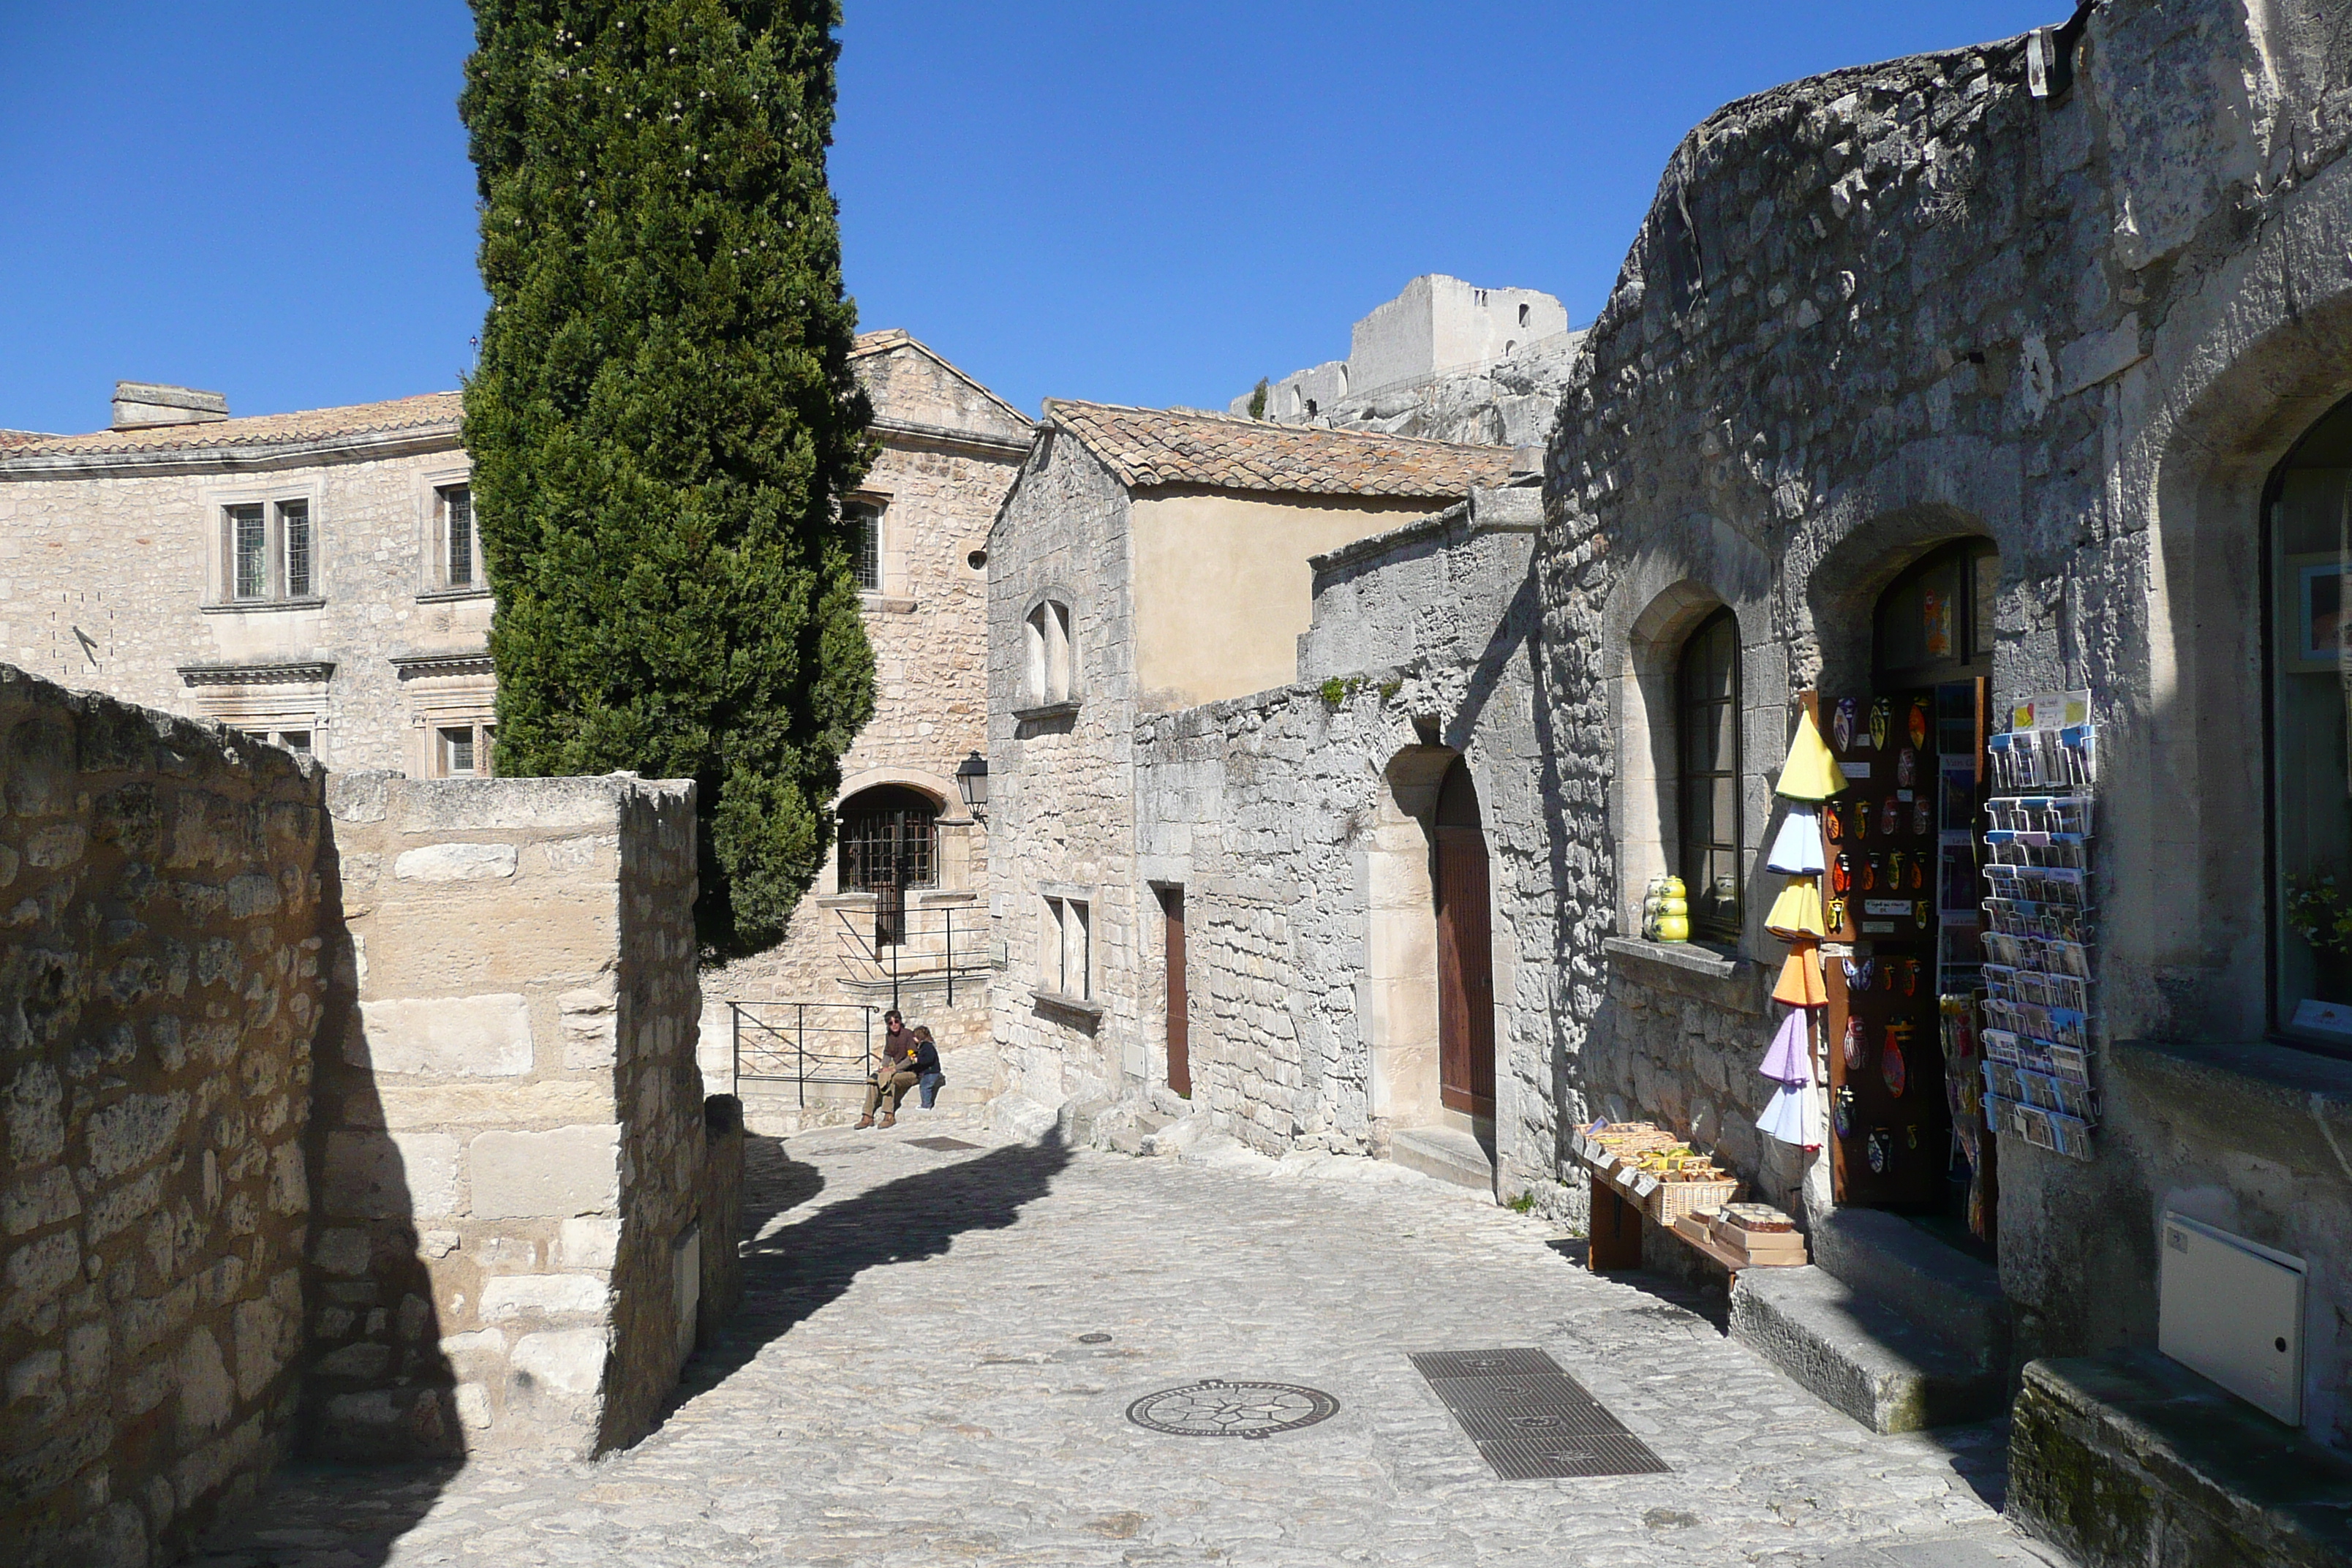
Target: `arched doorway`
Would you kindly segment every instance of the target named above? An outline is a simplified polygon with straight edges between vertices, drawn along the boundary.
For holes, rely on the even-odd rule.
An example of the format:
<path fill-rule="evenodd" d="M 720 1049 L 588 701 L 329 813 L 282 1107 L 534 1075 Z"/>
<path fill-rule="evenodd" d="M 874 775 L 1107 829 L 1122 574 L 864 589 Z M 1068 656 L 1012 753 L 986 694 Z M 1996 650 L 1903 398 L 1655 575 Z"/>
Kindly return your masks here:
<path fill-rule="evenodd" d="M 1454 758 L 1438 791 L 1433 835 L 1433 888 L 1437 931 L 1440 1100 L 1444 1109 L 1491 1124 L 1496 1099 L 1489 867 L 1475 784 L 1462 758 Z"/>
<path fill-rule="evenodd" d="M 1877 598 L 1872 614 L 1872 678 L 1868 695 L 1823 697 L 1820 720 L 1849 782 L 1826 816 L 1833 935 L 1853 944 L 1852 958 L 1830 961 L 1827 1035 L 1832 1113 L 1832 1169 L 1837 1202 L 1950 1218 L 1957 1235 L 1992 1238 L 1994 1140 L 1969 1122 L 1956 1149 L 1947 1088 L 1940 997 L 1970 995 L 1982 958 L 1979 938 L 1983 889 L 1974 845 L 1985 785 L 1998 554 L 1989 540 L 1962 538 L 1931 550 L 1900 572 Z"/>
<path fill-rule="evenodd" d="M 871 893 L 876 897 L 875 947 L 899 946 L 906 942 L 905 896 L 908 889 L 939 885 L 938 821 L 940 803 L 920 791 L 901 784 L 883 784 L 866 789 L 842 802 L 838 811 L 838 890 L 842 893 Z"/>

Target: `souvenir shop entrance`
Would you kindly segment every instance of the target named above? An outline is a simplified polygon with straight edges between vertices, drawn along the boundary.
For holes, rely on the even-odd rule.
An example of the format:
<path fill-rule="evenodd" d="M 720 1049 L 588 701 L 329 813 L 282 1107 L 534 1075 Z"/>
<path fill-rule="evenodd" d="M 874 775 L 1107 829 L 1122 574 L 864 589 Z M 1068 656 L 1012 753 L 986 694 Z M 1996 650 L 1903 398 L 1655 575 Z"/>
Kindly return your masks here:
<path fill-rule="evenodd" d="M 1983 886 L 1974 846 L 1986 788 L 1997 555 L 1990 541 L 1965 540 L 1940 547 L 1906 570 L 1882 595 L 1875 608 L 1872 689 L 1866 694 L 1820 694 L 1815 719 L 1848 784 L 1822 810 L 1828 940 L 1845 948 L 1825 963 L 1828 1007 L 1825 1022 L 1833 1190 L 1837 1203 L 1950 1216 L 1979 1242 L 1991 1243 L 1997 1185 L 1993 1143 L 1978 1111 L 1981 1085 L 1972 1045 L 1947 1068 L 1945 996 L 1969 998 L 1981 956 L 1978 937 Z M 1948 1011 L 1963 1019 L 1969 1009 L 1957 1002 Z"/>

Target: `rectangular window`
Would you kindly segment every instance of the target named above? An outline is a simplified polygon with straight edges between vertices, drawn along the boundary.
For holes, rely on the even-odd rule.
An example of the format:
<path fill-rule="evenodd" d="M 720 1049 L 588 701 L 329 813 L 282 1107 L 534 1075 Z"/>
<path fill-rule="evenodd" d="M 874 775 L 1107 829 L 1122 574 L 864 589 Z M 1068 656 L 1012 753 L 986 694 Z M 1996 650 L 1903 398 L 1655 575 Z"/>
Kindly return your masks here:
<path fill-rule="evenodd" d="M 844 515 L 853 530 L 852 540 L 858 584 L 863 591 L 879 593 L 883 586 L 881 547 L 881 507 L 871 502 L 853 500 L 844 504 Z"/>
<path fill-rule="evenodd" d="M 267 569 L 268 558 L 266 521 L 263 507 L 258 503 L 228 507 L 233 558 L 233 597 L 241 600 L 264 598 L 268 593 Z"/>
<path fill-rule="evenodd" d="M 310 521 L 306 500 L 278 502 L 277 508 L 279 521 L 285 567 L 285 597 L 305 598 L 312 595 L 312 543 Z"/>
<path fill-rule="evenodd" d="M 1738 631 L 1735 616 L 1726 608 L 1706 618 L 1685 643 L 1677 673 L 1677 717 L 1682 753 L 1679 771 L 1681 874 L 1685 888 L 1691 935 L 1735 944 L 1740 938 L 1740 843 L 1742 836 L 1740 790 Z"/>
<path fill-rule="evenodd" d="M 310 731 L 286 731 L 279 733 L 277 742 L 297 755 L 307 757 L 312 754 L 312 736 Z"/>
<path fill-rule="evenodd" d="M 2352 605 L 2344 589 L 2352 561 L 2352 445 L 2343 437 L 2352 421 L 2338 412 L 2308 434 L 2281 471 L 2269 522 L 2269 683 L 2273 853 L 2275 862 L 2273 987 L 2276 1028 L 2286 1037 L 2342 1052 L 2352 1051 Z"/>
<path fill-rule="evenodd" d="M 440 488 L 436 492 L 442 515 L 444 585 L 451 589 L 476 586 L 479 575 L 477 530 L 471 507 L 469 485 L 453 485 Z"/>
<path fill-rule="evenodd" d="M 472 777 L 476 772 L 476 741 L 473 727 L 443 728 L 439 732 L 443 775 L 448 777 Z"/>
<path fill-rule="evenodd" d="M 1059 994 L 1081 1000 L 1090 999 L 1090 910 L 1087 901 L 1047 896 L 1045 900 L 1048 915 L 1044 934 L 1045 953 L 1041 977 Z"/>

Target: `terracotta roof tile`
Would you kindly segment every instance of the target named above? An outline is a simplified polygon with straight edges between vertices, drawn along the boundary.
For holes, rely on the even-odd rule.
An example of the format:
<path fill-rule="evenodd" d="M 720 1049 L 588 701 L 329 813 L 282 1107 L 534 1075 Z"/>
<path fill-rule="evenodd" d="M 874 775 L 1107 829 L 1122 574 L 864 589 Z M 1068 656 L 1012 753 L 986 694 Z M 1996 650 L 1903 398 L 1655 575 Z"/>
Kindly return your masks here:
<path fill-rule="evenodd" d="M 1045 405 L 1045 418 L 1080 441 L 1133 489 L 1176 485 L 1284 493 L 1456 498 L 1473 485 L 1503 485 L 1513 473 L 1513 449 L 1441 442 L 1413 437 L 1279 425 L 1195 411 L 1157 410 L 1050 399 Z"/>
<path fill-rule="evenodd" d="M 196 450 L 271 445 L 444 426 L 454 432 L 462 416 L 461 393 L 450 391 L 342 407 L 129 430 L 110 430 L 78 436 L 47 436 L 26 433 L 0 433 L 0 456 L 102 456 L 167 450 Z"/>

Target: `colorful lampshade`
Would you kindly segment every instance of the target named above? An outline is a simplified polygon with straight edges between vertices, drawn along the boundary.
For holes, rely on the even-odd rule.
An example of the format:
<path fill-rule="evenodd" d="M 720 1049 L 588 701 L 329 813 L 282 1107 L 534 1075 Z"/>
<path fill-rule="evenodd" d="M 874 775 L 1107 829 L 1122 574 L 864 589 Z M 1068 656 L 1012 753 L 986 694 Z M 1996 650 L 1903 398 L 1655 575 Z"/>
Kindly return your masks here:
<path fill-rule="evenodd" d="M 1811 1086 L 1785 1085 L 1777 1089 L 1756 1125 L 1761 1131 L 1782 1143 L 1809 1151 L 1818 1151 L 1824 1143 L 1820 1096 Z"/>
<path fill-rule="evenodd" d="M 1827 1006 L 1826 988 L 1822 970 L 1817 944 L 1810 941 L 1799 942 L 1788 956 L 1773 993 L 1773 998 L 1788 1005 L 1802 1008 Z"/>
<path fill-rule="evenodd" d="M 1812 1071 L 1808 1015 L 1804 1009 L 1792 1008 L 1787 1013 L 1759 1070 L 1762 1076 L 1784 1084 L 1811 1083 Z"/>
<path fill-rule="evenodd" d="M 1826 869 L 1819 810 L 1813 804 L 1791 804 L 1767 856 L 1767 869 L 1788 875 L 1821 875 Z"/>
<path fill-rule="evenodd" d="M 1810 711 L 1802 711 L 1775 792 L 1787 798 L 1816 802 L 1829 798 L 1847 787 L 1844 776 L 1822 737 Z"/>
<path fill-rule="evenodd" d="M 1786 884 L 1766 917 L 1767 930 L 1785 940 L 1822 937 L 1825 933 L 1824 913 L 1817 878 L 1811 876 L 1792 877 Z"/>

